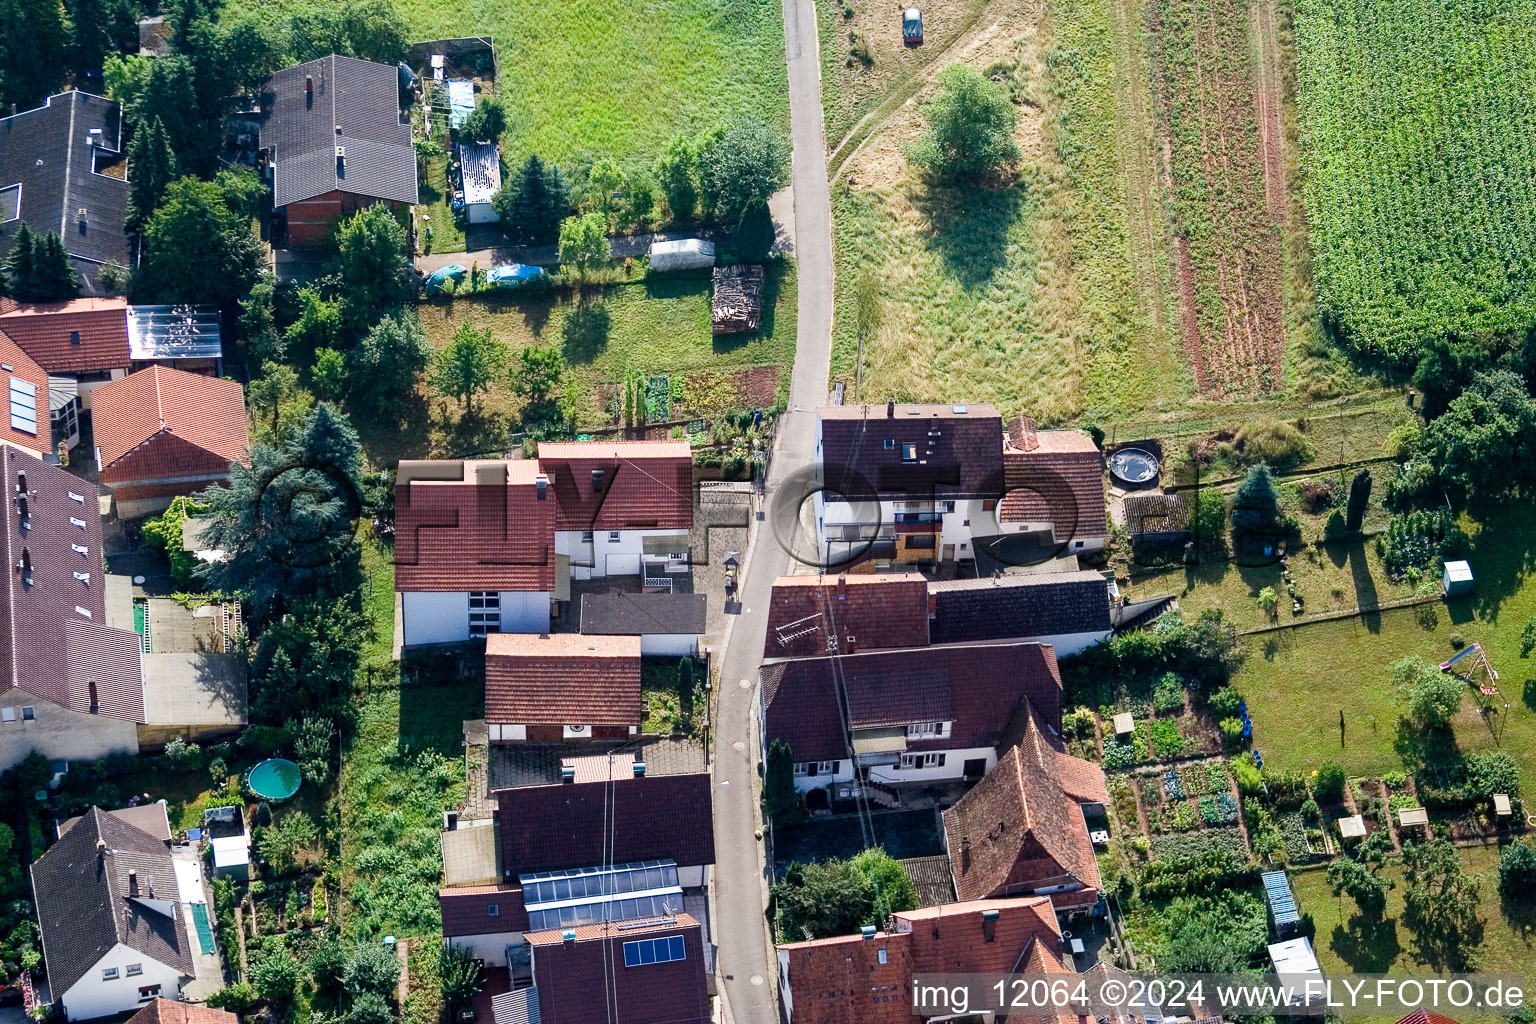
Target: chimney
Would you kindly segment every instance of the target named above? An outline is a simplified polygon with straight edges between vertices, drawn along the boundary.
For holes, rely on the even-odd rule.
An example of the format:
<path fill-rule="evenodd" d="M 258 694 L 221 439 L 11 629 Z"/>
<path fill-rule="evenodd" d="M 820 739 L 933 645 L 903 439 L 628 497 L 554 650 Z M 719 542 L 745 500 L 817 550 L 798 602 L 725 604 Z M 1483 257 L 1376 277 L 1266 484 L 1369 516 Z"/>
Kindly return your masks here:
<path fill-rule="evenodd" d="M 999 911 L 995 909 L 983 910 L 982 917 L 982 928 L 984 941 L 989 943 L 995 941 L 995 934 L 996 924 L 999 917 Z"/>
<path fill-rule="evenodd" d="M 840 600 L 846 599 L 847 585 L 847 578 L 846 573 L 840 573 L 837 582 L 837 593 Z"/>
<path fill-rule="evenodd" d="M 872 941 L 876 934 L 876 927 L 872 924 L 867 924 L 860 927 L 861 935 L 864 941 Z"/>
<path fill-rule="evenodd" d="M 856 638 L 854 635 L 846 635 L 846 653 L 851 655 L 857 653 Z"/>
<path fill-rule="evenodd" d="M 314 80 L 312 75 L 305 75 L 305 93 L 307 99 L 312 99 L 314 91 Z"/>
<path fill-rule="evenodd" d="M 138 875 L 136 870 L 131 869 L 128 873 L 128 892 L 131 897 L 137 897 L 139 893 Z"/>
<path fill-rule="evenodd" d="M 563 765 L 561 771 L 561 779 L 562 783 L 574 783 L 576 770 L 574 765 Z"/>
<path fill-rule="evenodd" d="M 895 412 L 895 404 L 894 399 L 888 399 L 887 406 L 887 418 L 894 418 Z"/>
<path fill-rule="evenodd" d="M 576 931 L 573 929 L 565 929 L 562 933 L 562 941 L 566 944 L 573 944 L 576 940 Z"/>
<path fill-rule="evenodd" d="M 105 853 L 107 850 L 107 842 L 102 838 L 98 837 L 96 844 L 96 849 L 99 857 L 104 857 Z"/>
<path fill-rule="evenodd" d="M 970 866 L 971 856 L 970 842 L 968 836 L 962 836 L 960 845 L 961 863 L 961 868 L 962 872 L 968 871 Z"/>
<path fill-rule="evenodd" d="M 535 481 L 536 489 L 536 496 L 538 501 L 543 501 L 547 500 L 548 476 L 542 473 L 537 476 Z"/>
<path fill-rule="evenodd" d="M 633 776 L 637 778 L 641 778 L 645 776 L 646 772 L 646 765 L 644 761 L 635 761 L 632 766 Z"/>

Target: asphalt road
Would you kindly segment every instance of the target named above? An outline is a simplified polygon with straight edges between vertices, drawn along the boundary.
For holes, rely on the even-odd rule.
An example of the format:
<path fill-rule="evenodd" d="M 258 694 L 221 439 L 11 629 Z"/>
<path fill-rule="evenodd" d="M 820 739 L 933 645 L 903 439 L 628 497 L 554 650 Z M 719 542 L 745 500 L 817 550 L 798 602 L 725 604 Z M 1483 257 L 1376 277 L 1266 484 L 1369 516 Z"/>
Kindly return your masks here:
<path fill-rule="evenodd" d="M 720 665 L 715 744 L 716 910 L 719 972 L 735 1024 L 776 1024 L 775 998 L 776 972 L 765 924 L 763 844 L 755 839 L 758 796 L 756 711 L 758 671 L 766 630 L 766 610 L 773 580 L 788 570 L 791 558 L 768 523 L 798 503 L 794 472 L 810 464 L 814 455 L 814 409 L 826 401 L 830 354 L 833 295 L 832 236 L 824 138 L 816 18 L 812 0 L 783 0 L 793 147 L 794 240 L 799 284 L 796 355 L 790 393 L 791 412 L 782 419 L 763 500 L 767 520 L 758 523 L 741 576 L 741 612 L 734 622 Z"/>

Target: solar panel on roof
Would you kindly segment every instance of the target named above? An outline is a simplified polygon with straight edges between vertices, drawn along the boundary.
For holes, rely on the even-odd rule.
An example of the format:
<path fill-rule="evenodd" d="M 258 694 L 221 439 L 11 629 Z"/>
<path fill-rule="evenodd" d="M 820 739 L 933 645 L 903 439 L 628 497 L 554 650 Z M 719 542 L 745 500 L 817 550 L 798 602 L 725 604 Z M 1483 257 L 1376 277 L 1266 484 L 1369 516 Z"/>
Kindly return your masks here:
<path fill-rule="evenodd" d="M 1283 871 L 1263 873 L 1262 877 L 1270 910 L 1277 925 L 1299 922 L 1300 917 L 1298 909 L 1290 890 L 1287 877 Z"/>
<path fill-rule="evenodd" d="M 9 378 L 10 412 L 10 421 L 13 429 L 37 435 L 37 426 L 36 387 L 32 382 L 13 376 Z"/>

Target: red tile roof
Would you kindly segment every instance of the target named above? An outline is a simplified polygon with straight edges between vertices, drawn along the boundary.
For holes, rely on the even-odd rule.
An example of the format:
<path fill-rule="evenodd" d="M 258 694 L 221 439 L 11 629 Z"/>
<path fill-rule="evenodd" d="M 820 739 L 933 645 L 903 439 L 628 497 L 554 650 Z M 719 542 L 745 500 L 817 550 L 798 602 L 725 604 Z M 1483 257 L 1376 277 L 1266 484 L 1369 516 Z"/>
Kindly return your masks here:
<path fill-rule="evenodd" d="M 635 927 L 640 922 L 576 927 L 574 941 L 566 942 L 561 931 L 531 933 L 525 937 L 532 947 L 534 979 L 542 1024 L 707 1024 L 711 1019 L 711 1002 L 707 990 L 702 928 L 690 915 L 680 914 L 650 926 Z M 682 936 L 685 954 L 681 960 L 628 967 L 625 962 L 624 943 L 668 936 Z"/>
<path fill-rule="evenodd" d="M 127 323 L 127 301 L 122 298 L 89 297 L 62 302 L 38 304 L 19 304 L 9 299 L 0 299 L 0 331 L 6 334 L 48 373 L 61 374 L 127 368 L 131 362 Z M 79 333 L 78 344 L 71 341 L 72 333 Z"/>
<path fill-rule="evenodd" d="M 396 496 L 396 589 L 401 592 L 486 590 L 548 592 L 554 589 L 555 567 L 553 532 L 555 501 L 538 499 L 538 465 L 530 460 L 471 460 L 467 461 L 401 461 L 398 466 Z"/>
<path fill-rule="evenodd" d="M 233 1013 L 200 1005 L 161 998 L 156 998 L 128 1019 L 127 1024 L 239 1024 L 239 1017 Z"/>
<path fill-rule="evenodd" d="M 492 634 L 486 638 L 486 719 L 496 723 L 639 726 L 643 720 L 641 693 L 641 639 L 637 636 L 586 636 L 578 634 Z"/>
<path fill-rule="evenodd" d="M 529 924 L 520 886 L 515 884 L 459 887 L 444 887 L 439 890 L 439 901 L 442 923 L 442 934 L 447 937 L 525 931 Z M 497 916 L 491 916 L 489 908 L 494 905 L 497 909 Z"/>
<path fill-rule="evenodd" d="M 1036 946 L 1049 958 L 1062 941 L 1051 902 L 1047 897 L 1025 897 L 949 904 L 891 915 L 890 929 L 867 940 L 858 935 L 783 944 L 777 947 L 788 968 L 793 1017 L 797 1024 L 909 1024 L 912 1020 L 912 975 L 927 973 L 1014 973 L 1021 970 L 1025 955 Z M 996 910 L 990 938 L 982 913 Z M 1057 960 L 1056 970 L 1065 970 Z"/>
<path fill-rule="evenodd" d="M 1003 452 L 1003 470 L 1008 493 L 1000 503 L 999 518 L 1002 522 L 1053 522 L 1056 542 L 1062 543 L 1072 539 L 1102 539 L 1107 535 L 1102 454 L 1089 435 L 1078 431 L 1035 431 L 1017 418 L 1009 423 L 1009 443 Z"/>
<path fill-rule="evenodd" d="M 103 468 L 102 479 L 139 479 L 185 475 L 193 466 L 192 449 L 200 449 L 224 464 L 248 461 L 250 442 L 241 385 L 237 381 L 190 373 L 156 364 L 96 388 L 91 397 L 95 442 Z M 136 461 L 136 465 L 112 469 L 119 460 L 142 449 L 151 451 L 160 446 L 164 454 Z M 173 435 L 191 447 L 159 444 L 164 435 Z M 124 468 L 136 475 L 123 477 Z M 204 471 L 200 463 L 194 471 Z"/>
<path fill-rule="evenodd" d="M 15 445 L 35 454 L 43 454 L 51 451 L 51 434 L 49 420 L 48 375 L 40 366 L 7 336 L 0 332 L 0 369 L 11 377 L 27 381 L 35 390 L 37 432 L 33 433 L 13 428 L 9 415 L 0 420 L 0 442 Z"/>
<path fill-rule="evenodd" d="M 942 816 L 958 895 L 963 899 L 977 899 L 1076 880 L 1089 892 L 1068 893 L 1063 906 L 1091 902 L 1102 884 L 1079 803 L 1062 785 L 1062 767 L 1071 759 L 1048 740 L 1036 716 L 1030 714 L 1022 741 L 1007 751 L 987 775 Z M 1070 767 L 1074 790 L 1087 789 L 1085 776 L 1099 769 L 1084 762 Z"/>
<path fill-rule="evenodd" d="M 715 863 L 711 777 L 706 773 L 647 776 L 612 782 L 571 783 L 531 786 L 495 791 L 503 870 L 516 874 L 593 865 L 671 858 L 682 868 Z"/>
<path fill-rule="evenodd" d="M 684 529 L 692 527 L 692 455 L 687 441 L 662 442 L 594 442 L 540 443 L 537 462 L 548 477 L 557 502 L 556 530 Z M 595 473 L 602 473 L 601 491 L 594 490 Z"/>
<path fill-rule="evenodd" d="M 929 643 L 928 591 L 925 579 L 917 574 L 847 574 L 839 575 L 784 576 L 775 581 L 770 600 L 763 658 L 808 657 L 862 650 L 922 646 Z"/>
<path fill-rule="evenodd" d="M 866 728 L 934 721 L 954 722 L 949 738 L 911 742 L 911 749 L 953 749 L 1001 745 L 1011 722 L 1026 697 L 1045 723 L 1060 728 L 1061 682 L 1053 648 L 1037 642 L 961 644 L 871 652 L 827 658 L 806 658 L 766 664 L 762 671 L 765 737 L 770 742 L 778 738 L 789 744 L 796 761 L 841 759 L 849 756 L 838 704 L 838 685 L 842 685 L 852 728 Z"/>

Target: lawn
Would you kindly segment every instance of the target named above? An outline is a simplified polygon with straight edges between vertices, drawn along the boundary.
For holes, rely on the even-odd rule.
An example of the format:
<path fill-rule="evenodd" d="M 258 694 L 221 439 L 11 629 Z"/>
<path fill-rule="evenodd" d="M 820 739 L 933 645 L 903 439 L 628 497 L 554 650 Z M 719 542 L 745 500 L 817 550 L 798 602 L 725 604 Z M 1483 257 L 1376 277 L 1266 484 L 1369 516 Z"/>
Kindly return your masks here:
<path fill-rule="evenodd" d="M 1414 934 L 1397 922 L 1403 911 L 1404 890 L 1400 882 L 1402 870 L 1395 864 L 1385 869 L 1384 876 L 1398 880 L 1400 884 L 1389 892 L 1386 912 L 1382 924 L 1367 923 L 1358 917 L 1353 900 L 1333 896 L 1323 867 L 1291 873 L 1292 890 L 1302 911 L 1311 914 L 1316 925 L 1314 946 L 1324 974 L 1351 973 L 1405 973 L 1427 971 L 1415 954 Z M 1464 869 L 1481 877 L 1479 916 L 1484 924 L 1478 970 L 1488 972 L 1525 972 L 1536 962 L 1536 921 L 1506 915 L 1497 892 L 1497 846 L 1462 848 Z M 1457 1014 L 1456 1019 L 1464 1024 L 1505 1024 L 1501 1017 Z M 1396 1016 L 1380 1018 L 1349 1017 L 1364 1024 L 1391 1024 Z"/>
<path fill-rule="evenodd" d="M 430 157 L 426 162 L 426 173 L 420 177 L 419 195 L 421 202 L 415 211 L 420 237 L 419 243 L 423 252 L 440 253 L 463 252 L 466 247 L 465 233 L 455 222 L 449 202 L 447 182 L 447 156 Z M 429 242 L 426 237 L 428 227 L 433 235 Z"/>
<path fill-rule="evenodd" d="M 1510 507 L 1492 511 L 1476 529 L 1470 561 L 1477 576 L 1477 594 L 1472 597 L 1280 630 L 1249 638 L 1247 662 L 1233 682 L 1246 696 L 1254 725 L 1254 744 L 1265 753 L 1266 763 L 1309 771 L 1326 758 L 1340 761 L 1352 775 L 1378 775 L 1423 758 L 1438 758 L 1459 751 L 1503 749 L 1519 759 L 1527 785 L 1536 785 L 1536 669 L 1519 656 L 1521 627 L 1536 610 L 1536 536 L 1525 510 Z M 1482 643 L 1501 676 L 1496 716 L 1486 720 L 1475 712 L 1475 693 L 1469 693 L 1456 720 L 1453 741 L 1424 744 L 1411 732 L 1398 730 L 1404 703 L 1387 682 L 1388 665 L 1409 653 L 1441 661 L 1453 654 L 1451 635 Z"/>
<path fill-rule="evenodd" d="M 577 389 L 577 419 L 581 427 L 606 426 L 612 421 L 605 405 L 609 390 L 631 371 L 647 376 L 664 373 L 683 376 L 692 391 L 684 396 L 684 405 L 701 412 L 718 412 L 731 407 L 772 407 L 779 385 L 786 388 L 793 362 L 796 325 L 796 295 L 793 264 L 770 267 L 761 329 L 753 335 L 713 337 L 710 322 L 711 283 L 708 272 L 670 275 L 640 283 L 584 288 L 579 298 L 566 291 L 533 294 L 514 300 L 461 300 L 419 307 L 422 322 L 433 347 L 444 348 L 464 321 L 488 330 L 514 349 L 535 345 L 558 345 L 567 357 Z M 457 402 L 433 401 L 431 450 L 446 455 L 461 425 L 462 411 Z M 515 416 L 522 401 L 501 383 L 480 401 L 488 418 Z"/>

